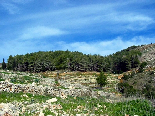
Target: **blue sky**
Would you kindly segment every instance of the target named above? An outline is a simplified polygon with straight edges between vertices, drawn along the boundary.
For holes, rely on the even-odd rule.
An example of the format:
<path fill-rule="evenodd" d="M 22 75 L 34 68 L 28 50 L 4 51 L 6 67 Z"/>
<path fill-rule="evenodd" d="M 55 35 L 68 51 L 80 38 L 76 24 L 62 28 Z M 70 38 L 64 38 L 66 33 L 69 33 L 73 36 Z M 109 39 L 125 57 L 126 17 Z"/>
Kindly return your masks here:
<path fill-rule="evenodd" d="M 86 54 L 93 54 L 108 55 L 116 52 L 126 48 L 133 45 L 139 45 L 146 44 L 155 43 L 155 1 L 153 0 L 91 0 L 0 0 L 0 37 L 1 43 L 0 52 L 0 56 L 1 62 L 4 57 L 6 61 L 10 55 L 24 54 L 33 52 L 54 50 L 64 50 L 77 51 L 82 52 Z"/>

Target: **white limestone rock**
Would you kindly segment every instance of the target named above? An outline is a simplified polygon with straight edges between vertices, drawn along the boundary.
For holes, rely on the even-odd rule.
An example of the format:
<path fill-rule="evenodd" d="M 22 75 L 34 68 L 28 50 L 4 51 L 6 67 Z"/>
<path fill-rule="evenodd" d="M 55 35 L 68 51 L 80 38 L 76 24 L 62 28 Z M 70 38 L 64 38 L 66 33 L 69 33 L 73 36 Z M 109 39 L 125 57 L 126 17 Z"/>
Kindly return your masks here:
<path fill-rule="evenodd" d="M 57 101 L 57 98 L 53 98 L 51 99 L 45 101 L 50 104 Z"/>

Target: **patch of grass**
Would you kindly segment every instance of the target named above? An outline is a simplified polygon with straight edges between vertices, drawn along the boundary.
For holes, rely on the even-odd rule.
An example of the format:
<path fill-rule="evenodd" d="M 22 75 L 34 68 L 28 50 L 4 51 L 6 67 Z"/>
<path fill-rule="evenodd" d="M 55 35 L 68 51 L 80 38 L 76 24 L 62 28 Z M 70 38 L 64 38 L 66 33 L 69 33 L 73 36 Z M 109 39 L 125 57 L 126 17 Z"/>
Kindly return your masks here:
<path fill-rule="evenodd" d="M 155 114 L 153 107 L 152 107 L 150 102 L 146 100 L 135 100 L 123 102 L 113 103 L 105 102 L 105 98 L 103 97 L 99 98 L 83 97 L 73 97 L 69 96 L 65 99 L 61 99 L 60 97 L 57 97 L 57 101 L 53 104 L 60 104 L 62 107 L 62 109 L 58 110 L 57 108 L 56 111 L 60 112 L 64 111 L 68 114 L 74 114 L 72 115 L 84 113 L 82 114 L 90 113 L 87 115 L 92 114 L 94 114 L 98 116 L 101 114 L 103 115 L 116 116 L 123 116 L 126 114 L 133 116 L 133 115 L 146 116 L 154 116 Z M 24 101 L 28 101 L 30 104 L 35 103 L 43 103 L 47 100 L 52 98 L 51 96 L 35 95 L 34 96 L 31 94 L 27 94 L 26 93 L 27 97 L 23 97 L 23 93 L 13 93 L 1 92 L 0 95 L 0 103 L 6 103 L 14 101 L 22 102 Z M 56 115 L 50 111 L 51 110 L 47 108 L 42 112 L 46 115 Z M 26 112 L 25 111 L 25 115 L 31 115 Z"/>
<path fill-rule="evenodd" d="M 9 74 L 11 73 L 5 72 L 0 72 L 0 73 Z"/>
<path fill-rule="evenodd" d="M 47 78 L 47 77 L 43 75 L 43 78 Z"/>
<path fill-rule="evenodd" d="M 55 113 L 51 112 L 50 110 L 46 108 L 47 109 L 43 110 L 43 112 L 45 116 L 49 115 L 56 116 Z"/>
<path fill-rule="evenodd" d="M 39 73 L 41 74 L 43 78 L 46 78 L 50 75 L 43 73 Z"/>
<path fill-rule="evenodd" d="M 64 89 L 68 89 L 70 88 L 66 88 L 62 86 L 61 86 L 57 88 Z"/>
<path fill-rule="evenodd" d="M 78 72 L 77 71 L 76 76 L 84 75 L 80 72 Z"/>
<path fill-rule="evenodd" d="M 35 115 L 27 111 L 21 114 L 20 112 L 19 116 L 31 116 Z"/>
<path fill-rule="evenodd" d="M 17 83 L 21 84 L 34 83 L 32 82 L 39 83 L 40 80 L 37 78 L 32 77 L 28 76 L 24 76 L 22 77 L 15 77 L 11 78 L 11 83 L 17 84 Z"/>
<path fill-rule="evenodd" d="M 14 93 L 4 92 L 0 92 L 0 103 L 6 103 L 16 101 L 21 102 L 25 101 L 29 101 L 31 103 L 39 103 L 37 102 L 41 103 L 46 101 L 47 100 L 53 98 L 50 96 L 36 95 L 35 95 L 28 93 L 21 93 L 23 92 L 18 93 Z M 24 95 L 28 96 L 26 97 L 22 95 Z"/>
<path fill-rule="evenodd" d="M 144 100 L 135 100 L 127 102 L 112 103 L 108 103 L 104 101 L 104 98 L 97 99 L 93 98 L 85 97 L 75 97 L 77 98 L 72 97 L 68 97 L 68 98 L 63 100 L 61 99 L 60 99 L 56 102 L 59 103 L 62 105 L 64 111 L 70 114 L 70 113 L 74 114 L 87 113 L 89 112 L 91 115 L 91 113 L 96 115 L 105 114 L 113 116 L 124 116 L 125 114 L 136 115 L 153 115 L 155 114 L 153 110 L 153 108 L 148 101 Z"/>
<path fill-rule="evenodd" d="M 15 74 L 19 75 L 23 75 L 19 72 Z"/>

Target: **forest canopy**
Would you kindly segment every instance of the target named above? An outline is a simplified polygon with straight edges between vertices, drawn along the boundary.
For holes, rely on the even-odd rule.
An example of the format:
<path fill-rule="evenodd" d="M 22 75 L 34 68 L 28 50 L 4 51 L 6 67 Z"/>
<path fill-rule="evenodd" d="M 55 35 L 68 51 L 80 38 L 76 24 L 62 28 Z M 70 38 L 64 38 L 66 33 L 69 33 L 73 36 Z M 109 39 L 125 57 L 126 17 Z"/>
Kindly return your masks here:
<path fill-rule="evenodd" d="M 141 54 L 140 51 L 137 51 L 133 49 L 137 47 L 135 45 L 124 50 L 117 52 L 114 54 L 106 56 L 96 55 L 91 55 L 89 54 L 87 55 L 80 52 L 75 51 L 73 52 L 67 50 L 65 51 L 41 51 L 33 53 L 28 53 L 24 55 L 18 55 L 14 56 L 10 55 L 8 59 L 7 68 L 7 69 L 16 71 L 20 71 L 39 72 L 50 71 L 59 70 L 78 71 L 100 71 L 116 73 L 121 73 L 125 71 L 129 70 L 138 66 L 140 62 L 139 62 L 138 58 Z"/>

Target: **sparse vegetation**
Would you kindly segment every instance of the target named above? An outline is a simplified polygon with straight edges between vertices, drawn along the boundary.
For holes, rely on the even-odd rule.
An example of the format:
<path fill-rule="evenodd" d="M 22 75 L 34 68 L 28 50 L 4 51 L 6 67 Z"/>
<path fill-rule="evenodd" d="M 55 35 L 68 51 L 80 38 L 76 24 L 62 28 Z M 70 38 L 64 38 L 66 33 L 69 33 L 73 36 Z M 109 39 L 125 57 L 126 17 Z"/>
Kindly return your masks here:
<path fill-rule="evenodd" d="M 9 82 L 16 84 L 18 83 L 21 84 L 34 83 L 32 82 L 39 83 L 40 80 L 37 78 L 35 78 L 30 76 L 26 76 L 18 77 L 16 76 L 10 79 L 12 80 Z"/>
<path fill-rule="evenodd" d="M 91 114 L 100 115 L 119 116 L 124 116 L 125 114 L 134 115 L 140 115 L 138 116 L 145 115 L 151 116 L 155 115 L 153 108 L 149 102 L 150 101 L 144 100 L 137 100 L 127 101 L 115 103 L 109 103 L 105 102 L 104 98 L 97 99 L 88 97 L 74 97 L 68 96 L 68 98 L 64 99 L 62 99 L 58 97 L 57 98 L 58 100 L 53 104 L 61 104 L 61 107 L 63 107 L 59 109 L 55 109 L 56 111 L 60 113 L 65 111 L 68 114 L 74 114 L 72 115 L 81 114 Z M 46 100 L 53 98 L 49 96 L 45 96 L 37 95 L 33 96 L 32 94 L 27 94 L 25 95 L 29 98 L 23 97 L 23 93 L 13 93 L 1 92 L 0 97 L 0 103 L 17 101 L 20 102 L 28 101 L 28 103 L 24 105 L 26 105 L 34 103 L 38 103 L 42 104 L 42 103 L 46 102 Z M 47 108 L 42 112 L 46 115 L 56 115 L 48 108 Z M 29 113 L 25 111 L 25 114 L 29 115 L 33 115 L 36 113 L 31 111 L 32 110 L 31 108 Z M 22 115 L 24 115 L 23 113 Z"/>
<path fill-rule="evenodd" d="M 28 93 L 21 93 L 23 92 L 17 93 L 12 93 L 4 92 L 0 92 L 0 103 L 5 103 L 17 101 L 18 102 L 24 102 L 28 101 L 29 104 L 34 103 L 40 103 L 44 102 L 49 99 L 53 97 L 49 96 L 37 95 L 35 95 Z"/>

